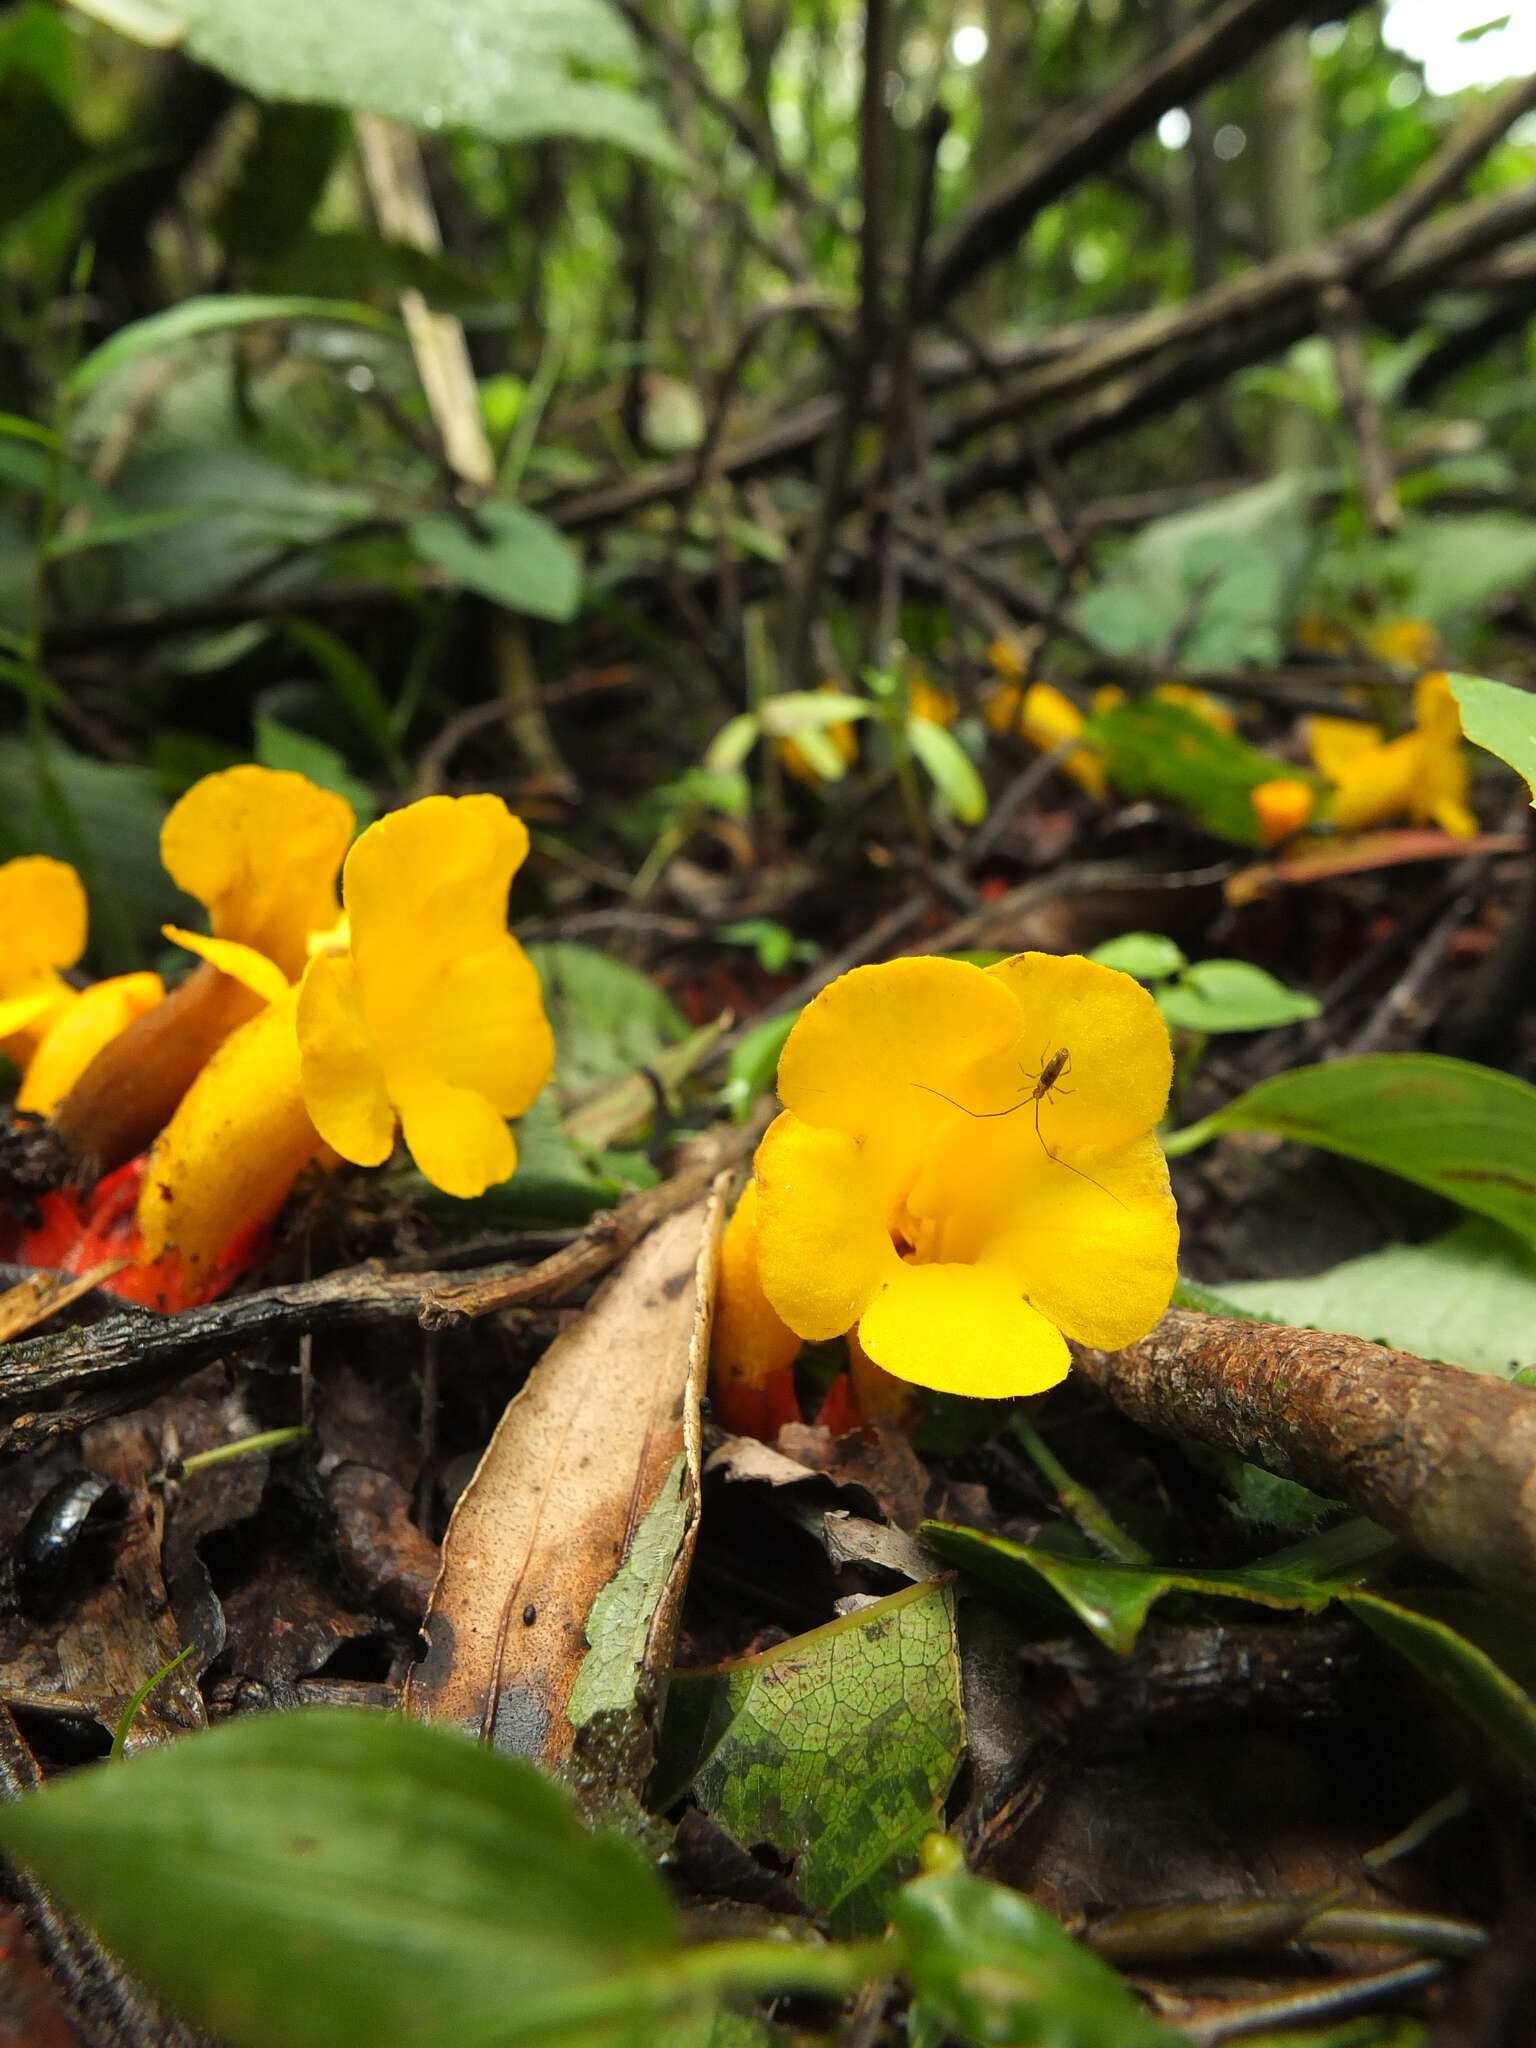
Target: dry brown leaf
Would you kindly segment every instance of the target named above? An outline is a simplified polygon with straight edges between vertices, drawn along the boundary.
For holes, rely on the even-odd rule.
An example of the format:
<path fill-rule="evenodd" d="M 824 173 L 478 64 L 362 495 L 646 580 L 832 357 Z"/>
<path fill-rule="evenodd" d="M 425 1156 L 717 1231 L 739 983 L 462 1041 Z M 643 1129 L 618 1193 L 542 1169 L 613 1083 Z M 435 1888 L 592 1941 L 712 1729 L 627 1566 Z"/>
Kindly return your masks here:
<path fill-rule="evenodd" d="M 715 1262 L 726 1176 L 707 1198 L 661 1222 L 636 1246 L 577 1322 L 559 1335 L 508 1408 L 450 1522 L 426 1623 L 427 1653 L 407 1682 L 406 1708 L 423 1718 L 447 1721 L 552 1769 L 568 1762 L 576 1733 L 569 1711 L 580 1674 L 585 1698 L 576 1718 L 586 1724 L 614 1707 L 642 1738 L 668 1664 L 697 1520 L 700 1454 L 698 1404 L 707 1355 Z"/>
<path fill-rule="evenodd" d="M 0 1343 L 7 1342 L 27 1331 L 49 1316 L 70 1305 L 128 1264 L 126 1258 L 114 1258 L 101 1263 L 74 1277 L 47 1271 L 34 1273 L 0 1295 Z"/>

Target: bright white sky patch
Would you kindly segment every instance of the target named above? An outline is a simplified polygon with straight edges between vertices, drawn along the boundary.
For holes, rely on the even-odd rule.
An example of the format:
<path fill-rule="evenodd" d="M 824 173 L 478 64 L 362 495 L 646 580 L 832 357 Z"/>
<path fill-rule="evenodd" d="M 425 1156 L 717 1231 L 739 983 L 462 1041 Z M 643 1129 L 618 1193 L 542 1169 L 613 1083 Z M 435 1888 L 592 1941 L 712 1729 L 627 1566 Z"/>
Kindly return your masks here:
<path fill-rule="evenodd" d="M 1390 0 L 1383 22 L 1383 39 L 1388 45 L 1424 65 L 1429 91 L 1445 96 L 1471 86 L 1488 86 L 1536 70 L 1536 0 Z M 1468 42 L 1459 40 L 1465 32 L 1508 15 L 1508 23 Z"/>
<path fill-rule="evenodd" d="M 965 68 L 978 64 L 986 54 L 989 44 L 989 39 L 986 29 L 977 23 L 966 23 L 955 29 L 950 41 L 950 49 L 955 62 Z"/>

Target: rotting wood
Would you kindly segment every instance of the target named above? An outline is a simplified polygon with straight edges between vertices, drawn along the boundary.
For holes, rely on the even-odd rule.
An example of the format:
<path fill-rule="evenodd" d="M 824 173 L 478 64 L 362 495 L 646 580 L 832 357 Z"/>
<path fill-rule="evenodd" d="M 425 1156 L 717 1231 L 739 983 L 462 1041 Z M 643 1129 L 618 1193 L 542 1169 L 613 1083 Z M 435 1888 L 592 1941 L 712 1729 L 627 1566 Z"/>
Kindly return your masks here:
<path fill-rule="evenodd" d="M 396 1320 L 437 1329 L 520 1305 L 560 1301 L 613 1266 L 654 1224 L 700 1198 L 719 1172 L 749 1156 L 766 1119 L 739 1126 L 719 1124 L 687 1145 L 673 1177 L 594 1217 L 578 1237 L 535 1265 L 497 1264 L 474 1271 L 384 1272 L 373 1264 L 229 1299 L 157 1320 L 138 1310 L 55 1335 L 28 1339 L 0 1348 L 0 1452 L 29 1450 L 143 1397 L 212 1358 L 299 1332 Z M 51 1402 L 83 1402 L 84 1413 L 44 1405 Z"/>
<path fill-rule="evenodd" d="M 1170 1309 L 1147 1338 L 1115 1354 L 1076 1348 L 1078 1366 L 1122 1412 L 1149 1429 L 1225 1449 L 1362 1512 L 1468 1578 L 1529 1611 L 1536 1600 L 1536 1397 L 1525 1388 L 1350 1337 Z"/>
<path fill-rule="evenodd" d="M 610 1776 L 642 1783 L 650 1764 L 649 1725 L 668 1669 L 697 1522 L 700 1472 L 699 1404 L 708 1350 L 716 1253 L 728 1176 L 721 1175 L 710 1195 L 658 1226 L 604 1285 L 580 1319 L 556 1338 L 505 1412 L 448 1526 L 441 1567 L 423 1628 L 429 1650 L 407 1681 L 406 1707 L 421 1718 L 448 1722 L 552 1770 L 566 1765 L 581 1729 L 600 1727 Z M 580 1687 L 590 1696 L 582 1712 L 573 1696 Z M 597 1605 L 612 1587 L 605 1616 Z M 634 1583 L 619 1588 L 627 1567 Z"/>

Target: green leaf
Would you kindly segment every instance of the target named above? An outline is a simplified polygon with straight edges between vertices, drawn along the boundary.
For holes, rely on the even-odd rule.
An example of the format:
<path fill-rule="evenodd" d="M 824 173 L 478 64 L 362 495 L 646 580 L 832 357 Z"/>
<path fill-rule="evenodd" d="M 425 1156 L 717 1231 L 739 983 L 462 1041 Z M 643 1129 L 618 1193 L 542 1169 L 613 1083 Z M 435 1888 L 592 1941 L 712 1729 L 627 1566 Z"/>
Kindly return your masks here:
<path fill-rule="evenodd" d="M 1107 776 L 1118 791 L 1129 797 L 1156 797 L 1173 801 L 1210 832 L 1237 844 L 1258 847 L 1263 837 L 1250 794 L 1258 785 L 1292 773 L 1282 762 L 1209 723 L 1182 704 L 1147 696 L 1106 710 L 1088 721 L 1083 733 L 1099 750 Z"/>
<path fill-rule="evenodd" d="M 1087 956 L 1096 963 L 1122 972 L 1142 981 L 1160 981 L 1176 974 L 1186 965 L 1186 957 L 1171 939 L 1155 933 L 1133 932 L 1103 942 Z"/>
<path fill-rule="evenodd" d="M 919 1877 L 903 1887 L 892 1906 L 892 1920 L 906 1947 L 905 1968 L 923 2013 L 966 2041 L 1008 2048 L 1027 2042 L 1031 2048 L 1175 2048 L 1185 2038 L 1166 2029 L 1149 2015 L 1112 1968 L 1073 1941 L 1049 1913 L 1019 1892 L 958 1870 Z"/>
<path fill-rule="evenodd" d="M 872 708 L 867 699 L 834 691 L 815 690 L 783 693 L 765 698 L 759 706 L 757 714 L 763 731 L 775 737 L 800 740 L 806 733 L 824 732 L 828 727 L 870 717 Z"/>
<path fill-rule="evenodd" d="M 1368 1562 L 1394 1540 L 1365 1522 L 1344 1525 L 1353 1535 L 1335 1544 L 1340 1532 L 1330 1532 L 1327 1551 L 1302 1544 L 1238 1570 L 1118 1565 L 1097 1559 L 1065 1555 L 1039 1545 L 1027 1546 L 957 1525 L 925 1521 L 919 1531 L 923 1541 L 945 1559 L 1039 1610 L 1042 1583 L 1064 1603 L 1102 1644 L 1119 1655 L 1129 1655 L 1153 1604 L 1174 1591 L 1316 1613 L 1329 1602 L 1338 1582 L 1359 1577 Z"/>
<path fill-rule="evenodd" d="M 139 40 L 162 45 L 184 38 L 189 53 L 268 101 L 326 102 L 374 111 L 419 129 L 465 128 L 499 141 L 524 141 L 555 134 L 613 143 L 674 168 L 684 161 L 657 111 L 634 93 L 592 76 L 597 71 L 632 77 L 636 64 L 632 43 L 616 11 L 599 0 L 522 0 L 514 9 L 494 0 L 397 0 L 384 12 L 364 0 L 332 0 L 319 11 L 302 0 L 267 0 L 259 8 L 227 0 L 76 0 L 85 10 Z"/>
<path fill-rule="evenodd" d="M 517 612 L 563 622 L 574 616 L 581 597 L 581 572 L 578 554 L 556 527 L 539 515 L 507 500 L 490 499 L 475 509 L 475 527 L 446 513 L 424 514 L 411 521 L 406 531 L 413 551 L 458 582 Z"/>
<path fill-rule="evenodd" d="M 1372 1594 L 1345 1594 L 1343 1604 L 1451 1700 L 1530 1777 L 1536 1778 L 1536 1702 L 1486 1650 L 1436 1616 L 1408 1604 L 1409 1595 L 1391 1601 Z"/>
<path fill-rule="evenodd" d="M 1536 697 L 1524 690 L 1489 679 L 1454 673 L 1448 680 L 1460 710 L 1465 737 L 1496 755 L 1523 776 L 1533 792 L 1532 802 L 1536 805 Z"/>
<path fill-rule="evenodd" d="M 663 1887 L 639 1852 L 617 1836 L 587 1836 L 561 1793 L 531 1767 L 397 1715 L 324 1709 L 284 1715 L 253 1715 L 126 1763 L 77 1771 L 64 1783 L 0 1809 L 0 1839 L 92 1924 L 112 1949 L 202 2028 L 254 2048 L 375 2048 L 375 2043 L 432 2044 L 520 2040 L 523 2010 L 666 1959 L 675 1944 L 674 1916 Z"/>
<path fill-rule="evenodd" d="M 125 326 L 81 360 L 66 380 L 66 389 L 78 400 L 109 376 L 145 356 L 195 337 L 271 321 L 319 320 L 334 324 L 358 325 L 393 333 L 396 323 L 369 306 L 355 302 L 303 296 L 277 296 L 257 294 L 229 294 L 193 298 Z"/>
<path fill-rule="evenodd" d="M 0 482 L 39 496 L 51 488 L 63 504 L 85 507 L 99 518 L 109 517 L 121 510 L 114 500 L 85 474 L 59 458 L 55 451 L 26 439 L 7 435 L 0 439 Z"/>
<path fill-rule="evenodd" d="M 759 1097 L 773 1086 L 779 1058 L 800 1012 L 791 1012 L 766 1019 L 750 1028 L 737 1042 L 730 1053 L 723 1099 L 735 1122 L 745 1123 Z"/>
<path fill-rule="evenodd" d="M 369 786 L 350 772 L 343 756 L 326 742 L 288 726 L 260 712 L 254 720 L 255 760 L 263 767 L 301 774 L 313 783 L 340 796 L 351 805 L 359 831 L 373 821 L 378 807 Z"/>
<path fill-rule="evenodd" d="M 403 782 L 408 771 L 396 741 L 390 708 L 372 669 L 344 640 L 317 621 L 293 616 L 283 622 L 288 636 L 310 654 L 358 728 L 372 743 L 381 761 Z"/>
<path fill-rule="evenodd" d="M 1484 1218 L 1468 1218 L 1444 1235 L 1420 1245 L 1395 1245 L 1342 1263 L 1312 1277 L 1223 1283 L 1223 1292 L 1240 1306 L 1275 1322 L 1355 1336 L 1482 1373 L 1502 1376 L 1523 1362 L 1536 1363 L 1536 1252 L 1529 1243 Z"/>
<path fill-rule="evenodd" d="M 729 774 L 738 771 L 757 742 L 762 729 L 755 714 L 741 712 L 728 721 L 710 744 L 704 757 L 704 766 L 709 773 Z"/>
<path fill-rule="evenodd" d="M 1167 1024 L 1207 1034 L 1262 1030 L 1317 1017 L 1322 1005 L 1310 995 L 1290 990 L 1260 967 L 1238 960 L 1215 960 L 1191 964 L 1175 982 L 1156 991 L 1157 1002 Z"/>
<path fill-rule="evenodd" d="M 1260 1083 L 1209 1118 L 1165 1138 L 1165 1151 L 1177 1157 L 1220 1133 L 1243 1130 L 1269 1131 L 1383 1168 L 1509 1227 L 1524 1238 L 1536 1240 L 1536 1087 L 1500 1072 L 1436 1054 L 1372 1054 L 1298 1069 Z"/>
<path fill-rule="evenodd" d="M 677 1671 L 672 1678 L 658 1776 L 663 1808 L 691 1787 L 694 1798 L 745 1846 L 765 1841 L 796 1860 L 796 1885 L 808 1906 L 828 1916 L 837 1932 L 877 1931 L 885 1924 L 893 1888 L 937 1819 L 964 1745 L 953 1592 L 947 1583 L 929 1580 L 772 1649 L 707 1671 Z"/>
<path fill-rule="evenodd" d="M 654 1064 L 668 1046 L 681 1042 L 690 1035 L 687 1021 L 655 983 L 635 968 L 592 949 L 562 940 L 529 945 L 528 955 L 539 975 L 546 1009 L 556 1040 L 555 1095 L 564 1104 L 589 1092 L 599 1084 L 627 1077 L 640 1067 Z"/>
<path fill-rule="evenodd" d="M 914 754 L 929 775 L 947 809 L 963 824 L 974 826 L 985 816 L 987 808 L 986 788 L 973 762 L 955 737 L 937 723 L 913 714 L 905 720 L 905 735 Z"/>

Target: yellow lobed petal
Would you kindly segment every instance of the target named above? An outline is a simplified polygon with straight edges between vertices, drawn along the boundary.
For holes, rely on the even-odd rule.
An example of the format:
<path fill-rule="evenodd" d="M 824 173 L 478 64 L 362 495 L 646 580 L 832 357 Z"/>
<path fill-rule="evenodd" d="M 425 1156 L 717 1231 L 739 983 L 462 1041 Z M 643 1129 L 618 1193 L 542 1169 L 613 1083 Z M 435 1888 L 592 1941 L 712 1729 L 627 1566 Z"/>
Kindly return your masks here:
<path fill-rule="evenodd" d="M 1367 649 L 1383 661 L 1409 667 L 1425 667 L 1436 658 L 1439 644 L 1435 629 L 1426 621 L 1409 618 L 1401 618 L 1383 622 L 1368 629 L 1364 636 Z"/>
<path fill-rule="evenodd" d="M 902 1267 L 889 1233 L 890 1187 L 870 1158 L 870 1148 L 839 1130 L 816 1127 L 785 1111 L 770 1127 L 756 1153 L 758 1264 L 764 1294 L 784 1323 L 801 1338 L 816 1341 L 838 1336 L 851 1329 L 882 1287 Z"/>
<path fill-rule="evenodd" d="M 1420 677 L 1414 688 L 1413 711 L 1415 725 L 1447 744 L 1453 744 L 1462 738 L 1462 731 L 1459 707 L 1452 691 L 1448 675 L 1442 671 L 1433 671 Z"/>
<path fill-rule="evenodd" d="M 137 1018 L 164 998 L 164 988 L 159 975 L 144 972 L 109 978 L 93 985 L 68 1004 L 44 1034 L 27 1067 L 15 1101 L 17 1109 L 48 1115 L 99 1053 Z"/>
<path fill-rule="evenodd" d="M 1336 776 L 1330 815 L 1339 832 L 1355 832 L 1411 814 L 1423 769 L 1424 738 L 1415 732 L 1362 752 Z"/>
<path fill-rule="evenodd" d="M 923 718 L 944 729 L 953 724 L 960 711 L 958 699 L 949 691 L 933 684 L 919 671 L 908 680 L 907 705 L 909 714 Z"/>
<path fill-rule="evenodd" d="M 935 1101 L 924 1089 L 964 1090 L 977 1063 L 1014 1052 L 1022 1024 L 1017 1002 L 1006 987 L 969 963 L 923 955 L 856 969 L 830 984 L 803 1010 L 786 1043 L 778 1068 L 778 1089 L 783 1106 L 807 1122 L 843 1130 L 868 1143 L 873 1136 L 883 1146 L 918 1143 L 931 1122 Z"/>
<path fill-rule="evenodd" d="M 84 950 L 87 932 L 88 910 L 84 888 L 72 866 L 43 856 L 26 856 L 0 864 L 0 997 L 18 993 L 46 977 L 50 970 L 74 965 Z"/>
<path fill-rule="evenodd" d="M 46 1031 L 77 999 L 76 992 L 58 976 L 50 973 L 39 978 L 15 993 L 0 999 L 0 1047 L 14 1060 L 21 1062 L 28 1059 Z"/>
<path fill-rule="evenodd" d="M 993 730 L 1003 734 L 1020 734 L 1039 750 L 1048 753 L 1083 730 L 1086 720 L 1077 706 L 1060 691 L 1047 683 L 1037 682 L 1024 689 L 1015 682 L 992 692 L 983 703 L 983 715 Z M 1102 764 L 1090 747 L 1072 750 L 1061 763 L 1063 770 L 1096 800 L 1103 801 L 1108 796 L 1108 784 Z"/>
<path fill-rule="evenodd" d="M 300 1087 L 300 1059 L 295 1024 L 299 991 L 292 989 L 226 1038 L 188 1091 L 149 1154 L 137 1215 L 147 1260 L 175 1250 L 192 1273 L 214 1259 L 240 1228 L 274 1217 L 302 1168 L 320 1152 L 322 1142 L 306 1112 Z"/>
<path fill-rule="evenodd" d="M 1258 785 L 1251 792 L 1251 800 L 1259 826 L 1262 845 L 1272 846 L 1296 833 L 1308 822 L 1314 809 L 1315 793 L 1311 786 L 1296 778 L 1280 777 Z"/>
<path fill-rule="evenodd" d="M 1304 731 L 1313 764 L 1330 782 L 1338 783 L 1347 775 L 1357 761 L 1367 756 L 1384 743 L 1380 726 L 1347 719 L 1318 716 L 1308 718 L 1304 723 Z"/>
<path fill-rule="evenodd" d="M 748 1180 L 722 1237 L 713 1325 L 712 1356 L 715 1379 L 758 1389 L 793 1366 L 803 1342 L 782 1320 L 764 1294 L 758 1265 L 758 1194 L 755 1180 Z"/>
<path fill-rule="evenodd" d="M 973 1265 L 932 1264 L 902 1267 L 859 1321 L 859 1340 L 871 1361 L 897 1377 L 946 1393 L 995 1399 L 1037 1393 L 1065 1378 L 1071 1360 L 1061 1333 L 1021 1296 L 1006 1274 Z"/>
<path fill-rule="evenodd" d="M 468 1200 L 510 1177 L 516 1166 L 516 1147 L 506 1122 L 480 1092 L 455 1085 L 428 1071 L 391 1075 L 390 1092 L 401 1119 L 403 1137 L 415 1163 L 428 1180 L 449 1194 Z"/>
<path fill-rule="evenodd" d="M 175 804 L 160 833 L 162 858 L 175 883 L 209 909 L 214 935 L 253 947 L 275 962 L 290 982 L 303 972 L 308 934 L 334 924 L 338 913 L 334 880 L 355 823 L 347 802 L 294 773 L 244 765 L 202 779 Z"/>
<path fill-rule="evenodd" d="M 163 935 L 172 942 L 195 954 L 267 1002 L 281 1000 L 290 985 L 283 971 L 267 955 L 239 942 L 202 935 L 167 923 L 161 927 Z"/>
<path fill-rule="evenodd" d="M 997 1189 L 998 1197 L 980 1253 L 981 1263 L 1005 1276 L 1051 1323 L 1078 1342 L 1114 1349 L 1144 1336 L 1165 1309 L 1177 1277 L 1178 1222 L 1164 1157 L 1155 1138 L 1148 1136 L 1106 1151 L 1062 1149 L 1058 1159 Z"/>
<path fill-rule="evenodd" d="M 985 975 L 1011 993 L 1021 1013 L 1019 1050 L 1027 1066 L 1011 1085 L 1027 1097 L 1061 1052 L 1067 1055 L 1054 1085 L 1038 1102 L 1040 1129 L 1049 1148 L 1114 1145 L 1142 1135 L 1155 1125 L 1166 1106 L 1172 1075 L 1172 1053 L 1167 1029 L 1150 993 L 1132 977 L 1084 958 L 1028 952 L 985 969 Z M 984 1104 L 972 1097 L 967 1107 L 1005 1108 L 1008 1077 L 994 1068 L 995 1095 Z M 1020 1113 L 1034 1119 L 1032 1106 Z"/>
<path fill-rule="evenodd" d="M 394 1146 L 396 1114 L 387 1092 L 382 1064 L 363 1017 L 352 961 L 320 953 L 309 962 L 300 990 L 296 1021 L 301 1060 L 301 1084 L 308 1114 L 327 1143 L 345 1159 L 371 1167 L 387 1161 Z"/>

